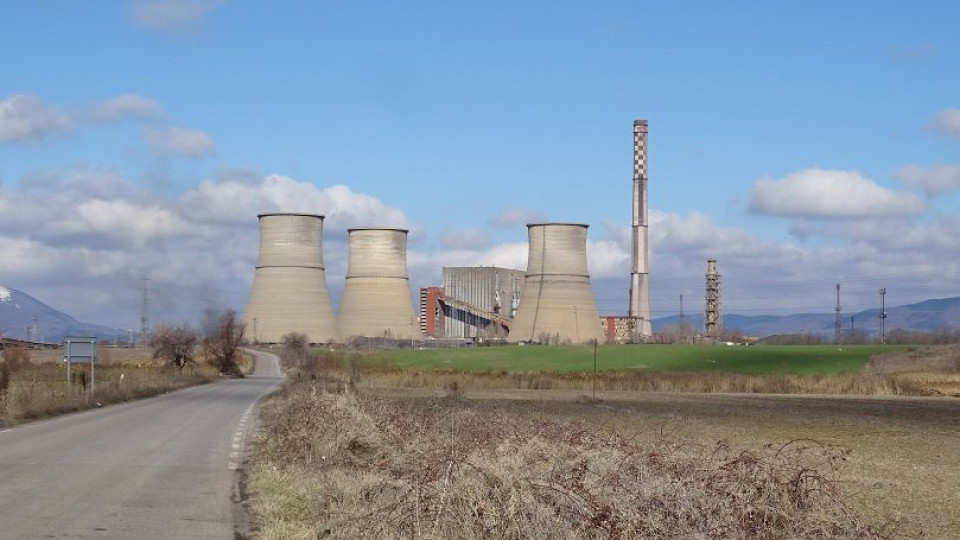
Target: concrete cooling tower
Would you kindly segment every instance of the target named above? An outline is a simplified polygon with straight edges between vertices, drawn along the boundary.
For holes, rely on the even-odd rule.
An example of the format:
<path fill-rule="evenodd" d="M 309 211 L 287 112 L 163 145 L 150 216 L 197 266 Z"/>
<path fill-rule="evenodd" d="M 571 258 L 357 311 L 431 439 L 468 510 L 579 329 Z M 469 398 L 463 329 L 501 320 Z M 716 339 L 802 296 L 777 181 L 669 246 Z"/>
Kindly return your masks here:
<path fill-rule="evenodd" d="M 408 231 L 402 229 L 358 228 L 349 230 L 349 264 L 338 319 L 341 334 L 345 337 L 387 337 L 407 339 L 420 335 L 413 306 L 407 271 L 406 248 Z"/>
<path fill-rule="evenodd" d="M 323 216 L 308 214 L 258 214 L 260 226 L 260 245 L 259 258 L 247 308 L 243 320 L 247 326 L 248 337 L 259 342 L 273 343 L 280 342 L 283 335 L 292 332 L 304 333 L 314 343 L 340 340 L 328 290 L 322 254 L 322 232 Z"/>
<path fill-rule="evenodd" d="M 524 280 L 518 309 L 508 337 L 509 342 L 572 343 L 584 343 L 604 340 L 587 268 L 586 245 L 587 225 L 579 224 L 546 223 L 528 225 L 529 245 L 528 265 Z"/>

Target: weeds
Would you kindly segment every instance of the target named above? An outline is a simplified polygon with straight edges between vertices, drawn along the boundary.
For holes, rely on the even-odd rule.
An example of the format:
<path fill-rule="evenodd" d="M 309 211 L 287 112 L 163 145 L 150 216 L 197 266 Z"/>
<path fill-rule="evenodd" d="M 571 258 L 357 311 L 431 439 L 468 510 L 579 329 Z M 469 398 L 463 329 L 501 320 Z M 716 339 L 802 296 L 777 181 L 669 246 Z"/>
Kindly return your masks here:
<path fill-rule="evenodd" d="M 738 452 L 723 441 L 712 446 L 681 444 L 667 440 L 645 443 L 574 422 L 553 422 L 525 416 L 483 412 L 462 401 L 440 400 L 427 407 L 411 407 L 354 393 L 325 394 L 317 381 L 300 378 L 265 410 L 264 424 L 251 472 L 252 508 L 263 538 L 614 538 L 882 538 L 850 512 L 836 483 L 846 450 L 802 439 L 757 453 Z"/>
<path fill-rule="evenodd" d="M 4 361 L 0 362 L 0 388 L 0 407 L 0 426 L 11 425 L 27 420 L 46 417 L 87 408 L 145 397 L 214 380 L 217 375 L 213 369 L 203 366 L 188 366 L 181 370 L 161 360 L 152 360 L 150 351 L 139 349 L 110 349 L 108 354 L 100 354 L 103 361 L 96 364 L 96 394 L 89 393 L 89 379 L 85 368 L 76 367 L 70 385 L 66 380 L 66 370 L 61 360 L 62 352 L 58 350 L 34 351 L 36 359 L 32 362 L 29 354 L 25 363 L 19 353 L 10 354 L 17 349 L 8 349 L 4 354 Z M 115 354 L 119 359 L 112 359 Z"/>

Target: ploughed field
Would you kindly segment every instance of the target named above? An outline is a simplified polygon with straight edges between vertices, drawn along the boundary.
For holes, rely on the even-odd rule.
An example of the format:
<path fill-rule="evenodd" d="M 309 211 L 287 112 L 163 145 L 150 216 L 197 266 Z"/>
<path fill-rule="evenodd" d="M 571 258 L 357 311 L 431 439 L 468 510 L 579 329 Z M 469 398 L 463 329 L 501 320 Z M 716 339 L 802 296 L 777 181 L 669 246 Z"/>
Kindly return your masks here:
<path fill-rule="evenodd" d="M 907 349 L 903 346 L 857 345 L 849 346 L 799 346 L 777 345 L 728 346 L 678 345 L 603 345 L 596 348 L 597 371 L 666 371 L 689 372 L 717 371 L 750 374 L 773 373 L 808 374 L 840 373 L 859 371 L 873 355 L 886 351 Z M 594 346 L 504 346 L 449 349 L 424 349 L 381 352 L 371 355 L 370 361 L 381 361 L 390 366 L 426 369 L 448 369 L 468 371 L 492 371 L 585 372 L 594 370 Z"/>

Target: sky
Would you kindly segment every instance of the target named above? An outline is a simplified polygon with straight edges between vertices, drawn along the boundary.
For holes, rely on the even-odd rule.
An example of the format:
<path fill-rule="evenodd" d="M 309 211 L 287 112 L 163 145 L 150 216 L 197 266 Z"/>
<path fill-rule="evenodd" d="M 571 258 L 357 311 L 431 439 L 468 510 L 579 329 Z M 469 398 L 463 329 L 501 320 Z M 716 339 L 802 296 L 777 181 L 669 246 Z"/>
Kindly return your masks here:
<path fill-rule="evenodd" d="M 625 314 L 628 303 L 633 119 L 649 120 L 650 281 L 653 318 L 685 312 L 703 312 L 705 260 L 718 259 L 724 312 L 747 315 L 833 312 L 838 282 L 845 313 L 879 306 L 882 287 L 887 306 L 960 295 L 960 7 L 956 1 L 608 2 L 402 2 L 182 0 L 38 0 L 4 3 L 0 53 L 0 285 L 21 290 L 84 321 L 138 329 L 144 285 L 150 289 L 150 323 L 197 321 L 206 308 L 244 310 L 258 250 L 258 212 L 306 212 L 324 215 L 324 254 L 330 291 L 337 304 L 347 262 L 346 228 L 386 226 L 410 228 L 408 260 L 411 286 L 441 285 L 442 266 L 526 266 L 526 222 L 559 221 L 589 224 L 588 260 L 598 307 L 603 314 Z"/>

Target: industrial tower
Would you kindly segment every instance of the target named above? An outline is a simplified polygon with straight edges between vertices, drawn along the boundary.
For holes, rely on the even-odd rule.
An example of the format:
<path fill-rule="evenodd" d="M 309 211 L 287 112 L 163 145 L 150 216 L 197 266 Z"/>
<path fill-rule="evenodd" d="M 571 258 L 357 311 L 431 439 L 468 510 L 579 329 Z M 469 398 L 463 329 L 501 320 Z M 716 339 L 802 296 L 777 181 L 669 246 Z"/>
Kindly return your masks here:
<path fill-rule="evenodd" d="M 720 275 L 717 270 L 717 262 L 714 258 L 707 261 L 705 304 L 705 332 L 707 337 L 715 340 L 719 339 L 722 324 L 721 313 L 720 288 Z"/>
<path fill-rule="evenodd" d="M 642 338 L 651 336 L 652 332 L 650 317 L 648 248 L 648 209 L 647 142 L 648 124 L 646 119 L 634 120 L 633 130 L 634 140 L 632 233 L 632 263 L 629 308 L 628 315 L 636 320 L 635 332 L 637 336 Z"/>

